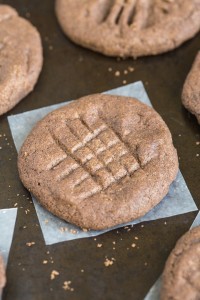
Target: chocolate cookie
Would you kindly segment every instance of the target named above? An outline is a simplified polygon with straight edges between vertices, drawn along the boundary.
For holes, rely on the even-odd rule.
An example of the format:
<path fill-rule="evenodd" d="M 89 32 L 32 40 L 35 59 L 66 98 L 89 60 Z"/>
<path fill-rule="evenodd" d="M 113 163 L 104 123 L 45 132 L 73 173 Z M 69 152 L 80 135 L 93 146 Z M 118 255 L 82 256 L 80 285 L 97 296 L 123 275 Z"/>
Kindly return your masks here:
<path fill-rule="evenodd" d="M 36 28 L 31 25 L 30 22 L 18 16 L 17 12 L 11 7 L 4 5 L 0 5 L 0 75 L 1 79 L 0 84 L 0 116 L 11 109 L 23 98 L 32 91 L 38 79 L 42 66 L 43 59 L 42 52 L 42 48 L 40 36 Z"/>
<path fill-rule="evenodd" d="M 1 297 L 1 292 L 3 288 L 4 287 L 6 282 L 5 273 L 4 265 L 2 257 L 0 255 L 0 295 Z"/>
<path fill-rule="evenodd" d="M 177 243 L 174 249 L 167 260 L 162 279 L 161 300 L 180 300 L 184 299 L 191 300 L 196 300 L 200 299 L 200 227 L 196 227 L 190 231 L 185 234 Z"/>
<path fill-rule="evenodd" d="M 200 125 L 200 51 L 197 56 L 190 72 L 185 82 L 183 89 L 182 98 L 182 102 L 185 107 L 193 114 L 195 115 Z"/>
<path fill-rule="evenodd" d="M 23 183 L 36 197 L 44 207 L 54 214 L 83 228 L 102 229 L 133 220 L 142 216 L 162 200 L 167 193 L 171 182 L 175 179 L 178 169 L 177 153 L 173 146 L 171 135 L 166 125 L 159 115 L 151 108 L 135 99 L 123 97 L 97 94 L 85 97 L 51 113 L 36 125 L 24 143 L 19 154 L 18 165 L 20 177 Z"/>
<path fill-rule="evenodd" d="M 181 45 L 182 43 L 191 38 L 200 30 L 200 0 L 106 0 L 56 0 L 56 12 L 58 20 L 63 30 L 69 38 L 76 43 L 109 56 L 120 56 L 124 57 L 131 56 L 135 57 L 159 54 L 173 49 Z"/>

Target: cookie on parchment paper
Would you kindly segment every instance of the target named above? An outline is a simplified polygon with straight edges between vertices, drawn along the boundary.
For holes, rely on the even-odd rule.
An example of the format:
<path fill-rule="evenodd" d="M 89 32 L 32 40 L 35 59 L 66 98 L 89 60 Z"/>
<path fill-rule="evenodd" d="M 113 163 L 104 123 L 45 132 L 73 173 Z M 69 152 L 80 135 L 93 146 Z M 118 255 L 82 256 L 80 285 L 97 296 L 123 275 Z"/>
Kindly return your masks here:
<path fill-rule="evenodd" d="M 32 91 L 38 79 L 42 66 L 43 61 L 42 46 L 40 36 L 37 30 L 30 22 L 19 16 L 16 10 L 6 5 L 0 5 L 0 75 L 1 79 L 0 84 L 0 116 L 11 109 L 28 94 Z"/>
<path fill-rule="evenodd" d="M 80 45 L 109 56 L 135 57 L 160 54 L 176 48 L 189 39 L 193 37 L 200 29 L 200 0 L 56 0 L 56 14 L 59 22 L 64 32 L 71 40 Z"/>
<path fill-rule="evenodd" d="M 107 228 L 139 218 L 145 214 L 161 201 L 168 191 L 170 185 L 177 175 L 178 167 L 177 153 L 173 145 L 171 135 L 166 125 L 156 111 L 136 99 L 123 97 L 97 94 L 88 96 L 73 102 L 51 113 L 37 124 L 24 143 L 20 151 L 18 161 L 18 167 L 21 180 L 27 189 L 32 192 L 42 205 L 49 211 L 63 219 L 84 228 L 97 230 Z"/>
<path fill-rule="evenodd" d="M 180 300 L 184 299 L 191 300 L 195 300 L 200 299 L 200 227 L 196 227 L 188 232 L 180 238 L 175 247 L 171 253 L 166 263 L 162 279 L 161 300 Z"/>
<path fill-rule="evenodd" d="M 185 82 L 183 89 L 182 98 L 182 102 L 186 109 L 188 109 L 191 113 L 195 115 L 197 119 L 199 124 L 200 124 L 200 50 L 194 62 L 191 70 Z"/>

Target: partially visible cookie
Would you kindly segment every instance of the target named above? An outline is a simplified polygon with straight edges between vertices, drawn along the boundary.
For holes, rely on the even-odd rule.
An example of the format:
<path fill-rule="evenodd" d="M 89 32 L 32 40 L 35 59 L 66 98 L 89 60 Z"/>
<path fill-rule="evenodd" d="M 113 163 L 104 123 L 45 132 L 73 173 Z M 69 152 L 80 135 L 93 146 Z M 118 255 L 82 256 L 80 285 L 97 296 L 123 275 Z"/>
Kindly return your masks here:
<path fill-rule="evenodd" d="M 28 21 L 20 17 L 14 9 L 6 5 L 0 5 L 0 80 L 0 116 L 11 109 L 30 92 L 32 91 L 38 79 L 42 67 L 43 59 L 41 39 L 37 29 Z"/>
<path fill-rule="evenodd" d="M 195 115 L 197 119 L 199 124 L 200 124 L 200 53 L 199 51 L 195 60 L 191 70 L 185 82 L 183 89 L 182 98 L 182 102 L 185 107 L 193 114 Z"/>
<path fill-rule="evenodd" d="M 155 110 L 135 99 L 117 96 L 96 94 L 88 96 L 73 102 L 51 113 L 38 123 L 26 140 L 19 153 L 18 164 L 20 178 L 29 191 L 33 193 L 43 206 L 54 214 L 69 222 L 73 223 L 83 228 L 95 229 L 95 230 L 107 228 L 136 219 L 142 216 L 160 202 L 167 193 L 170 185 L 177 175 L 178 167 L 177 153 L 173 145 L 171 135 L 167 126 Z"/>
<path fill-rule="evenodd" d="M 3 260 L 1 256 L 0 257 L 0 295 L 1 297 L 1 292 L 3 288 L 4 287 L 6 282 L 5 271 Z"/>
<path fill-rule="evenodd" d="M 196 227 L 188 232 L 180 238 L 175 247 L 171 253 L 166 263 L 162 279 L 161 300 L 181 300 L 185 299 L 190 300 L 196 300 L 200 299 L 200 227 Z"/>
<path fill-rule="evenodd" d="M 159 54 L 176 48 L 186 41 L 194 36 L 200 29 L 200 0 L 56 0 L 56 15 L 61 26 L 66 35 L 73 41 L 78 44 L 109 56 L 135 57 Z"/>

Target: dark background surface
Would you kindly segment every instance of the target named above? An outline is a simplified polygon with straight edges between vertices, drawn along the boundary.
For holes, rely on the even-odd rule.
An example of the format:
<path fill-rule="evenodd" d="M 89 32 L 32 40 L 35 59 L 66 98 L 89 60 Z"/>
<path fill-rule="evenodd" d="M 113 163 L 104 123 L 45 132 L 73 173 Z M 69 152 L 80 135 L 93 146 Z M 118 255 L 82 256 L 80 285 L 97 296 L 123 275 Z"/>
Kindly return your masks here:
<path fill-rule="evenodd" d="M 0 118 L 0 148 L 0 208 L 11 208 L 18 202 L 18 213 L 15 231 L 7 271 L 7 284 L 3 296 L 3 300 L 88 299 L 142 299 L 161 273 L 166 259 L 178 238 L 187 231 L 196 216 L 196 212 L 170 218 L 145 223 L 143 228 L 141 224 L 134 226 L 129 232 L 125 229 L 116 230 L 105 234 L 94 239 L 84 239 L 61 243 L 51 246 L 45 246 L 43 238 L 33 204 L 27 199 L 29 195 L 20 182 L 17 170 L 17 154 L 12 139 L 7 120 L 7 114 Z M 180 160 L 180 168 L 198 207 L 200 207 L 200 157 L 196 156 L 200 151 L 200 145 L 195 145 L 200 139 L 200 129 L 195 118 L 182 107 L 180 95 L 185 78 L 200 46 L 199 42 L 200 34 L 175 51 L 160 56 L 120 61 L 114 58 L 108 58 L 75 45 L 66 38 L 58 26 L 54 12 L 54 0 L 7 0 L 0 3 L 10 4 L 17 9 L 20 15 L 29 19 L 38 29 L 41 34 L 44 48 L 44 66 L 38 83 L 34 91 L 12 110 L 8 115 L 15 114 L 72 99 L 89 94 L 103 91 L 120 86 L 125 79 L 129 83 L 139 80 L 143 81 L 150 98 L 155 109 L 159 112 L 170 128 Z M 63 291 L 62 286 L 64 281 L 71 281 L 74 291 Z M 104 266 L 105 256 L 109 258 L 114 257 L 116 260 L 112 266 L 107 268 Z M 54 280 L 50 280 L 51 270 L 56 270 L 61 274 Z M 122 73 L 129 66 L 134 67 L 135 71 L 126 75 Z M 37 244 L 28 248 L 25 243 L 33 241 Z M 122 76 L 116 77 L 114 72 L 120 70 Z M 133 242 L 137 244 L 136 248 L 130 247 Z M 97 243 L 102 243 L 102 247 L 97 249 Z M 48 260 L 48 264 L 43 264 L 43 260 Z M 113 72 L 107 71 L 112 66 Z M 31 210 L 26 214 L 27 209 Z"/>

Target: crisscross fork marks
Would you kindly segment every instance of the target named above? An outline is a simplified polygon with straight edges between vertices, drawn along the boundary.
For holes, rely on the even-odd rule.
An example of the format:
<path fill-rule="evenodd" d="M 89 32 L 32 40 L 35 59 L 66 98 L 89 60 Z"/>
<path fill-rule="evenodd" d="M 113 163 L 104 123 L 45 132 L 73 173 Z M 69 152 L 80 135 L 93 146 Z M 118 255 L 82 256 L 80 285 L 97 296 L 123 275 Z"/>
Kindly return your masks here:
<path fill-rule="evenodd" d="M 74 141 L 71 145 L 60 138 L 51 132 L 51 136 L 60 148 L 75 162 L 75 166 L 69 170 L 66 170 L 62 176 L 60 176 L 60 180 L 70 180 L 71 176 L 76 176 L 76 173 L 80 173 L 79 179 L 73 181 L 74 189 L 81 189 L 81 186 L 88 182 L 88 189 L 90 189 L 90 185 L 94 184 L 93 188 L 94 192 L 92 193 L 88 193 L 83 200 L 87 198 L 89 194 L 93 195 L 100 192 L 104 191 L 113 184 L 119 183 L 124 177 L 130 177 L 140 166 L 135 158 L 132 154 L 132 150 L 129 146 L 125 144 L 121 137 L 102 119 L 100 118 L 93 124 L 89 126 L 85 120 L 81 118 L 66 121 L 66 131 L 71 134 L 70 139 L 73 137 Z M 52 167 L 52 170 L 61 166 L 67 158 L 65 158 Z M 95 142 L 96 143 L 101 146 L 95 148 Z"/>
<path fill-rule="evenodd" d="M 103 14 L 100 23 L 106 23 L 111 26 L 115 25 L 119 25 L 122 29 L 126 27 L 130 27 L 130 28 L 139 30 L 145 27 L 147 23 L 150 11 L 152 0 L 113 0 L 115 1 L 110 1 L 109 4 L 105 1 L 105 10 L 102 10 Z"/>

